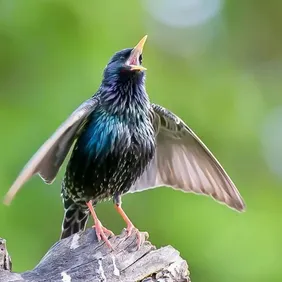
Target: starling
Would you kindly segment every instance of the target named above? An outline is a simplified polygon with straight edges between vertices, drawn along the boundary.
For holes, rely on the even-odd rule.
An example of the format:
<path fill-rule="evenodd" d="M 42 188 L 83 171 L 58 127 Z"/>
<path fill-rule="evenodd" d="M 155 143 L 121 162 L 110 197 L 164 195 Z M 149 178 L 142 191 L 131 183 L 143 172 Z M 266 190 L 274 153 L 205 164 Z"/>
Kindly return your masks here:
<path fill-rule="evenodd" d="M 96 233 L 99 240 L 103 239 L 111 247 L 108 237 L 112 232 L 103 227 L 96 214 L 94 209 L 97 204 L 103 200 L 112 199 L 118 212 L 126 222 L 128 235 L 136 229 L 121 207 L 121 196 L 127 193 L 132 193 L 160 186 L 167 186 L 187 192 L 191 192 L 208 195 L 220 202 L 239 211 L 243 211 L 245 206 L 243 200 L 235 186 L 221 165 L 194 132 L 177 116 L 162 106 L 150 103 L 145 87 L 145 69 L 142 65 L 142 53 L 147 35 L 133 48 L 124 49 L 114 54 L 104 70 L 102 82 L 96 94 L 81 104 L 44 144 L 27 164 L 18 177 L 6 195 L 5 202 L 9 203 L 23 184 L 37 172 L 45 182 L 49 184 L 53 182 L 59 170 L 71 147 L 75 142 L 62 184 L 61 194 L 65 211 L 63 222 L 61 238 L 65 238 L 84 229 L 90 213 L 94 220 Z"/>

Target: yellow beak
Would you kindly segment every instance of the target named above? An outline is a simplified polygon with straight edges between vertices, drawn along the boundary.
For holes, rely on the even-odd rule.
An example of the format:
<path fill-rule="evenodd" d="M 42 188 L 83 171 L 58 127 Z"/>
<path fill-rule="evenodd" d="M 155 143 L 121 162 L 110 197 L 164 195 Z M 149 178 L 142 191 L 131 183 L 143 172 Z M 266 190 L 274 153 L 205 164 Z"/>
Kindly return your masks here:
<path fill-rule="evenodd" d="M 147 35 L 145 35 L 134 48 L 131 52 L 129 59 L 128 59 L 127 63 L 130 67 L 132 71 L 142 71 L 146 70 L 146 68 L 140 65 L 139 61 L 139 57 L 142 53 L 143 52 L 143 48 L 147 39 Z"/>

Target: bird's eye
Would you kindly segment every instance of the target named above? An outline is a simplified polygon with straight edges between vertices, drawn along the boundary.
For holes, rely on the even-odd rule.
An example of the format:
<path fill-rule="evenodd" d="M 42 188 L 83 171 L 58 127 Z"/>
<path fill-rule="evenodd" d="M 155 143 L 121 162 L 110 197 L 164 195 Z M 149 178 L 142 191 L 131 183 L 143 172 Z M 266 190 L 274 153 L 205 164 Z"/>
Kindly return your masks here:
<path fill-rule="evenodd" d="M 142 64 L 142 58 L 143 60 L 142 55 L 143 54 L 140 54 L 139 59 L 139 63 Z"/>

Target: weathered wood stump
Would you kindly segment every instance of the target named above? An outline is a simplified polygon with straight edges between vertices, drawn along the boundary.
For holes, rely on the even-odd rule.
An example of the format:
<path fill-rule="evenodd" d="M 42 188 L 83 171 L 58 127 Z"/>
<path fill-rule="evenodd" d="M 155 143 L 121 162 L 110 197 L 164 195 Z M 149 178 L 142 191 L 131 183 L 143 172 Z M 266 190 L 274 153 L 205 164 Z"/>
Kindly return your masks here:
<path fill-rule="evenodd" d="M 181 258 L 178 251 L 169 246 L 157 249 L 147 240 L 147 233 L 141 233 L 142 243 L 141 247 L 137 251 L 137 239 L 135 233 L 128 237 L 125 232 L 118 236 L 114 236 L 110 240 L 115 250 L 111 250 L 102 242 L 98 242 L 94 229 L 87 229 L 86 231 L 75 234 L 70 237 L 55 243 L 34 269 L 21 273 L 15 273 L 11 272 L 11 260 L 6 247 L 6 243 L 4 239 L 0 239 L 0 282 L 20 281 L 39 282 L 47 281 L 78 282 L 96 282 L 100 281 L 109 282 L 133 282 L 137 281 L 148 282 L 190 282 L 187 262 Z"/>

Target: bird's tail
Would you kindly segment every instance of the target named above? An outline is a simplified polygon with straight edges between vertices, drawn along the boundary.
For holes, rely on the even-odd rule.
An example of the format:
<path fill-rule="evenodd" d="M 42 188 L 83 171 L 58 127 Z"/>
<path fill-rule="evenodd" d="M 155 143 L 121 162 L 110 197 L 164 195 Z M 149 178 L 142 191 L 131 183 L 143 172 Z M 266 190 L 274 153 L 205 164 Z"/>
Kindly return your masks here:
<path fill-rule="evenodd" d="M 65 210 L 64 218 L 63 219 L 62 228 L 61 239 L 66 238 L 77 232 L 84 230 L 89 216 L 89 212 L 87 209 L 83 209 L 82 207 L 77 205 L 72 201 L 69 198 L 68 200 L 64 202 Z"/>

